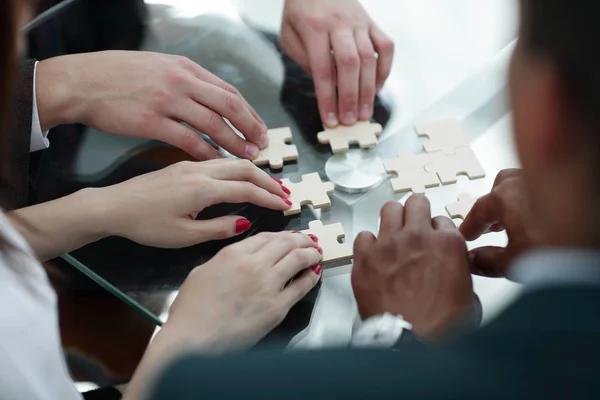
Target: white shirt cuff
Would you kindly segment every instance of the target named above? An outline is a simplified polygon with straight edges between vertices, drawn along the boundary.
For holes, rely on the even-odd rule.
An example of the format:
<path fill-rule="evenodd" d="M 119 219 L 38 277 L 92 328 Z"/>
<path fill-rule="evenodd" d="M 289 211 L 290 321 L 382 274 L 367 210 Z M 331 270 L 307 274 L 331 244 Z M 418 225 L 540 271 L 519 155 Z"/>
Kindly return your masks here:
<path fill-rule="evenodd" d="M 351 347 L 365 347 L 390 348 L 394 346 L 400 338 L 404 330 L 412 330 L 412 325 L 403 319 L 402 315 L 394 315 L 387 313 L 373 316 L 362 322 L 354 332 L 352 336 Z"/>
<path fill-rule="evenodd" d="M 38 111 L 36 89 L 36 78 L 37 66 L 38 62 L 37 61 L 34 67 L 33 82 L 33 95 L 32 120 L 31 133 L 30 148 L 30 152 L 34 152 L 40 150 L 48 148 L 50 143 L 47 137 L 48 131 L 42 132 L 42 130 Z"/>

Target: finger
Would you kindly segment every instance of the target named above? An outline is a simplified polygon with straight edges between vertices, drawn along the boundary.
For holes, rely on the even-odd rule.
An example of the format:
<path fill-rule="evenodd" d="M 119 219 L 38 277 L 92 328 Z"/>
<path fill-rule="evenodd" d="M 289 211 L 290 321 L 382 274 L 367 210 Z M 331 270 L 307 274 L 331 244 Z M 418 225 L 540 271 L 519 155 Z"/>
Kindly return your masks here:
<path fill-rule="evenodd" d="M 431 227 L 431 208 L 429 200 L 424 195 L 414 194 L 405 202 L 404 213 L 404 227 L 415 229 L 421 229 Z"/>
<path fill-rule="evenodd" d="M 284 198 L 288 197 L 290 193 L 289 189 L 281 185 L 281 181 L 271 176 L 248 160 L 239 160 L 229 159 L 219 163 L 217 168 L 211 171 L 211 175 L 214 179 L 233 181 L 245 181 L 253 184 L 271 193 Z"/>
<path fill-rule="evenodd" d="M 321 119 L 324 124 L 329 127 L 334 127 L 338 125 L 338 117 L 336 97 L 336 74 L 333 61 L 331 55 L 331 48 L 329 36 L 325 33 L 318 33 L 308 29 L 300 32 L 303 43 L 310 43 L 307 49 L 310 67 L 312 73 Z"/>
<path fill-rule="evenodd" d="M 471 210 L 465 218 L 459 229 L 466 240 L 471 241 L 475 240 L 488 230 L 492 224 L 500 222 L 503 211 L 503 207 L 497 196 L 492 193 L 490 193 L 478 199 L 475 203 Z"/>
<path fill-rule="evenodd" d="M 522 170 L 520 169 L 505 169 L 501 171 L 497 174 L 497 175 L 494 182 L 493 187 L 495 187 L 499 185 L 506 180 L 511 178 L 520 177 L 522 176 Z"/>
<path fill-rule="evenodd" d="M 317 243 L 307 235 L 301 233 L 285 232 L 281 232 L 276 234 L 269 244 L 255 254 L 255 257 L 259 259 L 261 264 L 268 266 L 274 266 L 280 262 L 283 258 L 296 249 L 308 249 L 313 253 L 320 257 L 319 253 L 315 248 L 317 247 Z M 288 279 L 288 280 L 292 278 L 294 274 L 292 274 Z M 309 266 L 305 264 L 305 268 Z"/>
<path fill-rule="evenodd" d="M 312 288 L 316 286 L 320 278 L 322 269 L 317 266 L 314 270 L 310 268 L 306 270 L 297 278 L 283 289 L 280 295 L 282 302 L 286 307 L 289 310 L 309 293 Z"/>
<path fill-rule="evenodd" d="M 505 227 L 500 223 L 493 223 L 488 230 L 490 232 L 501 232 L 505 230 Z"/>
<path fill-rule="evenodd" d="M 310 65 L 308 62 L 308 56 L 305 48 L 300 39 L 298 34 L 290 24 L 283 24 L 279 39 L 279 44 L 280 48 L 302 68 L 307 74 L 311 74 Z"/>
<path fill-rule="evenodd" d="M 384 205 L 381 211 L 380 222 L 379 236 L 380 238 L 402 229 L 404 222 L 404 208 L 399 202 L 391 201 Z"/>
<path fill-rule="evenodd" d="M 505 277 L 507 254 L 505 248 L 489 246 L 476 249 L 469 252 L 472 256 L 472 274 L 488 277 Z"/>
<path fill-rule="evenodd" d="M 232 125 L 242 133 L 247 140 L 260 147 L 263 136 L 266 132 L 265 126 L 258 121 L 252 114 L 250 110 L 246 105 L 241 95 L 227 91 L 212 84 L 198 80 L 196 80 L 194 86 L 191 90 L 192 98 L 198 103 L 207 107 L 230 121 Z M 232 147 L 232 150 L 222 145 L 225 149 L 233 153 L 239 153 L 245 149 Z M 238 144 L 237 140 L 233 143 Z M 227 145 L 229 142 L 223 142 Z"/>
<path fill-rule="evenodd" d="M 359 120 L 369 120 L 373 113 L 373 105 L 376 92 L 375 87 L 376 83 L 377 65 L 377 61 L 375 57 L 375 51 L 368 31 L 363 29 L 359 29 L 354 34 L 358 51 L 359 57 L 361 61 L 359 87 L 358 116 Z"/>
<path fill-rule="evenodd" d="M 269 192 L 268 191 L 249 182 L 229 181 L 214 181 L 217 183 L 211 188 L 199 188 L 205 195 L 209 196 L 209 202 L 211 205 L 223 203 L 230 203 L 234 204 L 245 203 L 251 203 L 256 205 L 274 210 L 286 210 L 291 206 L 291 202 Z M 206 194 L 207 189 L 211 192 Z"/>
<path fill-rule="evenodd" d="M 436 230 L 451 230 L 456 231 L 456 227 L 452 220 L 444 216 L 437 216 L 432 219 L 432 227 Z"/>
<path fill-rule="evenodd" d="M 370 232 L 364 231 L 359 233 L 359 234 L 355 240 L 353 247 L 354 265 L 354 269 L 360 268 L 363 264 L 363 260 L 365 260 L 372 250 L 377 240 L 375 236 Z"/>
<path fill-rule="evenodd" d="M 302 271 L 310 267 L 318 265 L 322 259 L 322 254 L 313 245 L 312 247 L 295 249 L 286 254 L 273 268 L 273 272 L 275 273 L 275 282 L 277 287 L 281 287 L 297 275 Z"/>
<path fill-rule="evenodd" d="M 236 156 L 247 159 L 253 159 L 259 151 L 259 147 L 252 143 L 246 141 L 241 138 L 229 127 L 220 114 L 194 101 L 189 100 L 179 103 L 173 111 L 174 117 L 186 122 L 196 129 L 206 134 L 218 144 L 229 151 Z"/>
<path fill-rule="evenodd" d="M 230 238 L 246 232 L 251 226 L 249 221 L 244 217 L 232 215 L 228 216 L 220 217 L 208 220 L 197 220 L 187 219 L 183 220 L 184 226 L 184 231 L 188 233 L 189 239 L 186 243 L 181 244 L 182 247 L 190 246 L 196 244 L 214 240 L 221 240 Z"/>
<path fill-rule="evenodd" d="M 377 62 L 376 87 L 376 91 L 379 91 L 390 74 L 394 53 L 394 44 L 392 40 L 375 25 L 372 25 L 370 29 L 370 35 L 374 48 L 378 55 Z"/>
<path fill-rule="evenodd" d="M 346 125 L 352 125 L 356 123 L 357 117 L 359 89 L 360 69 L 360 60 L 354 36 L 353 31 L 349 30 L 337 30 L 332 32 L 331 37 L 331 42 L 335 58 L 337 74 L 338 100 L 338 115 L 342 123 Z"/>
<path fill-rule="evenodd" d="M 220 153 L 210 145 L 203 140 L 196 132 L 180 123 L 168 118 L 161 118 L 159 122 L 154 126 L 155 130 L 150 134 L 150 138 L 162 141 L 179 148 L 199 160 L 207 160 L 220 158 Z"/>

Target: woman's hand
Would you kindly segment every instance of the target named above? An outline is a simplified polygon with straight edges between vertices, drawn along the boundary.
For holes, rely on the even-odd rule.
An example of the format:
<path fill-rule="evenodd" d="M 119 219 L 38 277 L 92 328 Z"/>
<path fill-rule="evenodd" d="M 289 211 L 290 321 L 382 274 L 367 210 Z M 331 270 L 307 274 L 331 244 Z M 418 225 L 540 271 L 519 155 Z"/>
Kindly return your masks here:
<path fill-rule="evenodd" d="M 287 210 L 291 204 L 286 198 L 290 191 L 262 170 L 246 160 L 221 159 L 202 162 L 181 162 L 158 171 L 140 176 L 120 184 L 98 190 L 98 194 L 109 207 L 106 213 L 109 234 L 125 237 L 141 244 L 157 247 L 174 248 L 184 247 L 207 241 L 230 238 L 250 228 L 250 222 L 241 216 L 225 216 L 208 220 L 196 220 L 197 213 L 212 205 L 222 203 L 251 203 L 274 210 Z"/>
<path fill-rule="evenodd" d="M 216 355 L 233 351 L 246 350 L 255 344 L 283 320 L 291 308 L 317 284 L 321 274 L 321 267 L 317 265 L 322 257 L 316 242 L 302 233 L 282 232 L 278 233 L 262 233 L 229 246 L 222 250 L 209 262 L 193 270 L 184 283 L 170 311 L 169 319 L 150 345 L 127 390 L 125 399 L 143 398 L 143 392 L 148 391 L 155 375 L 169 360 L 189 351 L 197 351 L 206 355 Z M 289 284 L 290 279 L 301 274 Z"/>
<path fill-rule="evenodd" d="M 313 76 L 322 122 L 332 128 L 340 122 L 346 125 L 352 125 L 358 120 L 368 120 L 372 115 L 375 96 L 382 86 L 390 73 L 394 50 L 394 43 L 382 32 L 356 0 L 286 0 L 279 42 L 281 48 L 307 72 Z"/>

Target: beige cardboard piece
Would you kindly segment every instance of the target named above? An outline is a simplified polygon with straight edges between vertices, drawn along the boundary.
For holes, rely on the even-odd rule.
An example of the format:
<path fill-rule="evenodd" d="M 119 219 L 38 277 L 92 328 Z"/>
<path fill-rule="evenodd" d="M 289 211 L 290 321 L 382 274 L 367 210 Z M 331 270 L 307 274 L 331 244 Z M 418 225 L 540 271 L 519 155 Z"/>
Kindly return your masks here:
<path fill-rule="evenodd" d="M 411 191 L 414 193 L 425 193 L 426 188 L 439 186 L 439 180 L 436 172 L 429 172 L 425 170 L 425 166 L 432 163 L 428 154 L 424 153 L 413 155 L 405 151 L 401 151 L 398 158 L 384 160 L 384 167 L 388 173 L 398 174 L 396 178 L 392 178 L 390 182 L 395 193 Z"/>
<path fill-rule="evenodd" d="M 414 126 L 418 136 L 424 137 L 428 137 L 429 141 L 423 143 L 423 147 L 424 151 L 429 153 L 441 151 L 449 155 L 451 154 L 455 154 L 455 149 L 459 147 L 468 147 L 469 143 L 467 138 L 464 134 L 462 126 L 457 120 L 452 119 L 448 119 Z"/>
<path fill-rule="evenodd" d="M 451 218 L 458 218 L 464 220 L 465 218 L 472 208 L 477 200 L 468 193 L 463 193 L 458 195 L 458 202 L 452 203 L 446 205 L 446 210 Z"/>
<path fill-rule="evenodd" d="M 367 121 L 360 121 L 352 126 L 339 125 L 331 129 L 327 128 L 323 131 L 319 132 L 317 136 L 319 143 L 324 144 L 330 144 L 333 153 L 348 152 L 350 144 L 357 144 L 362 148 L 371 148 L 376 146 L 378 142 L 378 137 L 382 131 L 382 126 L 377 123 L 371 123 Z"/>
<path fill-rule="evenodd" d="M 341 223 L 336 223 L 328 225 L 323 225 L 321 221 L 317 220 L 309 222 L 309 229 L 301 232 L 303 233 L 315 235 L 318 239 L 318 244 L 323 250 L 323 258 L 321 262 L 321 265 L 334 262 L 352 259 L 353 255 L 353 250 L 351 245 L 347 243 L 339 243 L 338 240 L 345 237 L 344 229 Z"/>
<path fill-rule="evenodd" d="M 460 147 L 456 149 L 455 154 L 449 155 L 441 151 L 429 153 L 427 153 L 431 160 L 431 164 L 425 166 L 426 172 L 436 173 L 443 185 L 452 184 L 457 182 L 457 175 L 465 175 L 470 179 L 476 179 L 485 177 L 485 172 L 479 161 L 473 151 L 468 147 Z"/>
<path fill-rule="evenodd" d="M 329 196 L 334 190 L 334 185 L 330 182 L 322 182 L 318 173 L 302 174 L 302 182 L 294 183 L 287 179 L 283 179 L 281 184 L 288 188 L 291 193 L 288 200 L 292 202 L 291 208 L 283 212 L 285 216 L 301 213 L 301 205 L 311 204 L 315 209 L 322 208 L 327 208 L 331 206 L 331 202 Z"/>
<path fill-rule="evenodd" d="M 298 160 L 298 155 L 297 146 L 289 144 L 292 140 L 292 134 L 290 128 L 285 127 L 283 128 L 272 129 L 268 130 L 269 142 L 268 147 L 260 151 L 252 162 L 258 166 L 269 164 L 271 169 L 282 169 L 284 162 Z"/>

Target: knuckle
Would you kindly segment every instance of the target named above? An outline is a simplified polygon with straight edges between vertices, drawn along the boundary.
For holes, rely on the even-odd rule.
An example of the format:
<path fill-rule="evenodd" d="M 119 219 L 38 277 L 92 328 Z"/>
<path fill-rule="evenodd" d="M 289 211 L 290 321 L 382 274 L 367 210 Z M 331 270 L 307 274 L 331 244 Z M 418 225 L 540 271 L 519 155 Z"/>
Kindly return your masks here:
<path fill-rule="evenodd" d="M 174 56 L 176 59 L 176 64 L 183 68 L 190 70 L 191 69 L 195 68 L 197 64 L 193 61 L 187 57 L 179 55 L 178 56 Z"/>
<path fill-rule="evenodd" d="M 155 112 L 148 110 L 143 110 L 137 114 L 137 118 L 135 120 L 134 125 L 137 131 L 146 131 L 152 129 L 157 126 L 158 126 L 160 118 Z"/>
<path fill-rule="evenodd" d="M 395 49 L 395 45 L 393 41 L 389 38 L 386 36 L 380 43 L 379 47 L 381 52 L 389 54 L 389 53 L 393 53 Z"/>
<path fill-rule="evenodd" d="M 316 32 L 323 32 L 327 30 L 328 26 L 328 21 L 324 18 L 319 16 L 309 15 L 304 16 L 298 16 L 298 20 L 302 23 L 307 25 L 311 29 Z"/>
<path fill-rule="evenodd" d="M 359 99 L 358 93 L 354 91 L 345 91 L 341 96 L 341 100 L 343 105 L 350 108 L 354 107 L 358 102 L 358 97 Z"/>
<path fill-rule="evenodd" d="M 181 87 L 187 85 L 188 79 L 186 74 L 182 70 L 178 68 L 174 68 L 167 71 L 164 75 L 165 82 L 170 86 Z"/>
<path fill-rule="evenodd" d="M 426 246 L 427 238 L 428 235 L 421 229 L 411 229 L 407 234 L 407 239 L 406 237 L 407 242 L 410 247 L 415 249 L 422 248 Z"/>
<path fill-rule="evenodd" d="M 333 73 L 332 68 L 328 65 L 318 65 L 313 69 L 314 77 L 320 80 L 331 81 L 333 78 Z"/>
<path fill-rule="evenodd" d="M 161 108 L 168 105 L 172 104 L 173 97 L 169 90 L 163 87 L 156 87 L 152 92 L 152 98 L 155 103 Z"/>
<path fill-rule="evenodd" d="M 207 122 L 206 122 L 208 130 L 213 134 L 216 134 L 220 132 L 223 126 L 224 122 L 221 116 L 215 112 L 210 112 L 207 118 Z"/>
<path fill-rule="evenodd" d="M 366 49 L 364 50 L 360 50 L 359 52 L 359 56 L 361 61 L 361 65 L 364 66 L 369 66 L 375 63 L 375 57 L 373 49 Z"/>
<path fill-rule="evenodd" d="M 339 56 L 339 65 L 343 68 L 353 69 L 359 67 L 361 63 L 361 60 L 358 54 L 359 53 L 346 53 Z"/>
<path fill-rule="evenodd" d="M 243 102 L 238 94 L 232 93 L 228 90 L 227 93 L 225 97 L 225 101 L 224 101 L 227 108 L 229 110 L 233 113 L 238 113 L 242 110 L 243 106 Z"/>

